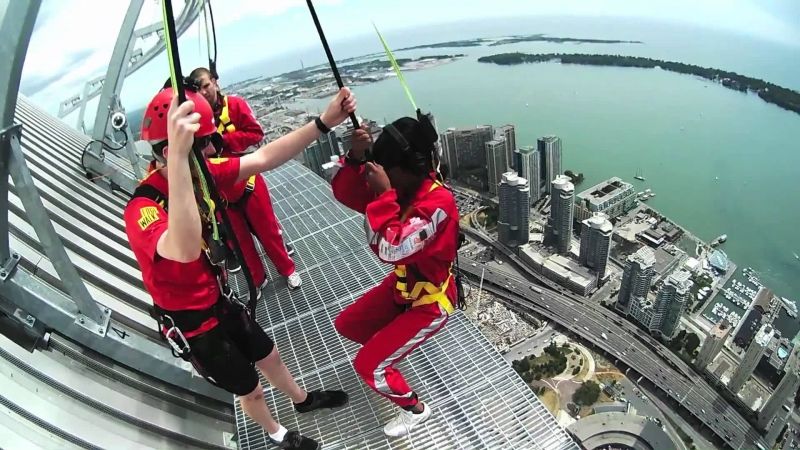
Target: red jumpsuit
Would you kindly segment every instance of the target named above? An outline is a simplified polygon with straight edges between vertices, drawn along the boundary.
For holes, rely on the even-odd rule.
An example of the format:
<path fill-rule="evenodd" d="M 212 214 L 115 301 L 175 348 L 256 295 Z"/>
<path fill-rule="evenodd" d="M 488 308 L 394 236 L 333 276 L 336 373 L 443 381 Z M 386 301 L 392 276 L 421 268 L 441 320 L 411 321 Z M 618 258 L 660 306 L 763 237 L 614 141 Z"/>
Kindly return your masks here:
<path fill-rule="evenodd" d="M 266 183 L 262 176 L 254 176 L 252 182 L 252 192 L 241 202 L 230 209 L 232 215 L 243 215 L 250 229 L 261 243 L 267 255 L 281 275 L 287 277 L 295 271 L 294 262 L 289 256 L 284 245 L 279 224 L 274 212 Z M 222 156 L 238 156 L 251 146 L 260 144 L 264 136 L 263 130 L 255 118 L 250 107 L 245 100 L 237 96 L 228 95 L 221 97 L 220 106 L 215 112 L 215 119 L 223 139 Z M 243 182 L 239 185 L 243 193 L 247 183 Z M 248 265 L 255 265 L 256 261 L 248 261 Z M 260 258 L 257 258 L 257 265 L 261 265 Z"/>
<path fill-rule="evenodd" d="M 370 247 L 381 261 L 395 265 L 395 269 L 383 281 L 341 312 L 335 321 L 335 327 L 342 336 L 364 345 L 355 356 L 353 364 L 356 372 L 369 386 L 401 407 L 411 407 L 417 403 L 416 395 L 395 366 L 403 358 L 444 326 L 457 300 L 457 291 L 451 270 L 457 249 L 459 215 L 455 201 L 450 191 L 426 178 L 408 206 L 398 204 L 396 191 L 391 189 L 376 197 L 365 182 L 363 166 L 345 165 L 332 180 L 333 193 L 337 200 L 352 209 L 365 214 L 365 226 Z"/>

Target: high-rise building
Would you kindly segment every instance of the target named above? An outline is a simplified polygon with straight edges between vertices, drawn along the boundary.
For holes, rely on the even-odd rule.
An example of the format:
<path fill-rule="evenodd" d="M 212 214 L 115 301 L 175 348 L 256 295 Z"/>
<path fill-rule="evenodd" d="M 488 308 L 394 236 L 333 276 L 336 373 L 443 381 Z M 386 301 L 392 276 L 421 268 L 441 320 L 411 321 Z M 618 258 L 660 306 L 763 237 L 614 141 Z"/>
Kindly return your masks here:
<path fill-rule="evenodd" d="M 644 296 L 631 298 L 629 307 L 628 316 L 640 324 L 647 329 L 651 331 L 651 325 L 654 321 L 655 309 L 654 301 L 645 294 Z"/>
<path fill-rule="evenodd" d="M 724 318 L 714 326 L 710 331 L 699 351 L 697 356 L 694 362 L 695 366 L 702 370 L 707 368 L 709 364 L 713 362 L 722 349 L 726 340 L 730 334 L 732 330 L 731 324 Z"/>
<path fill-rule="evenodd" d="M 761 359 L 767 346 L 772 338 L 775 332 L 771 324 L 763 324 L 745 352 L 744 356 L 731 377 L 728 384 L 728 388 L 735 394 L 739 392 L 751 375 Z"/>
<path fill-rule="evenodd" d="M 494 140 L 488 141 L 485 145 L 489 191 L 490 194 L 497 194 L 498 187 L 503 175 L 508 169 L 508 164 L 506 150 L 506 141 L 504 137 L 498 133 Z"/>
<path fill-rule="evenodd" d="M 733 343 L 741 349 L 747 348 L 758 331 L 765 317 L 768 317 L 771 311 L 771 304 L 775 294 L 769 288 L 760 288 L 750 306 L 743 316 L 735 332 Z"/>
<path fill-rule="evenodd" d="M 544 187 L 543 192 L 552 194 L 553 181 L 562 173 L 562 147 L 560 138 L 550 135 L 538 139 L 537 144 L 543 163 L 541 169 L 540 178 Z"/>
<path fill-rule="evenodd" d="M 581 264 L 594 270 L 597 274 L 598 280 L 602 280 L 605 276 L 613 230 L 613 226 L 604 214 L 597 214 L 592 217 L 583 221 L 582 224 L 579 260 Z"/>
<path fill-rule="evenodd" d="M 524 245 L 529 241 L 529 221 L 530 209 L 528 181 L 512 172 L 502 174 L 501 182 L 498 189 L 499 195 L 498 238 L 501 243 L 511 246 Z"/>
<path fill-rule="evenodd" d="M 514 159 L 515 161 L 513 166 L 516 170 L 519 176 L 528 180 L 530 189 L 530 195 L 531 205 L 540 199 L 542 194 L 541 177 L 541 168 L 542 160 L 540 156 L 540 152 L 535 148 L 531 146 L 523 146 L 514 152 Z"/>
<path fill-rule="evenodd" d="M 440 133 L 439 140 L 442 150 L 443 163 L 447 164 L 450 177 L 455 178 L 459 175 L 458 170 L 457 148 L 455 138 L 456 128 L 448 128 L 445 132 Z"/>
<path fill-rule="evenodd" d="M 339 146 L 335 130 L 328 133 L 324 133 L 315 141 L 304 150 L 303 155 L 304 165 L 310 169 L 319 176 L 323 176 L 323 172 L 322 165 L 328 163 L 332 156 L 340 155 Z M 345 141 L 350 142 L 349 137 Z M 352 128 L 350 132 L 352 135 Z"/>
<path fill-rule="evenodd" d="M 767 401 L 759 413 L 759 425 L 765 429 L 769 429 L 771 423 L 775 417 L 781 410 L 783 404 L 787 401 L 793 401 L 800 385 L 800 358 L 798 346 L 795 346 L 785 367 L 784 375 Z"/>
<path fill-rule="evenodd" d="M 329 160 L 329 157 L 323 152 L 322 147 L 319 141 L 315 141 L 303 151 L 303 164 L 318 175 L 322 176 L 322 165 Z"/>
<path fill-rule="evenodd" d="M 576 220 L 584 220 L 596 213 L 605 213 L 611 220 L 633 209 L 636 205 L 636 196 L 634 187 L 629 183 L 623 181 L 617 177 L 613 177 L 587 189 L 577 195 L 575 210 Z"/>
<path fill-rule="evenodd" d="M 616 309 L 626 314 L 630 312 L 630 306 L 633 299 L 637 299 L 643 302 L 647 297 L 655 272 L 654 268 L 655 264 L 655 254 L 650 247 L 642 247 L 636 252 L 628 257 L 624 270 L 618 297 L 616 304 Z"/>
<path fill-rule="evenodd" d="M 573 220 L 574 186 L 569 178 L 563 175 L 559 175 L 552 182 L 551 208 L 550 215 L 547 226 L 547 238 L 556 248 L 559 254 L 564 255 L 569 252 L 572 238 Z"/>
<path fill-rule="evenodd" d="M 658 293 L 655 304 L 653 321 L 648 328 L 652 331 L 658 331 L 664 336 L 671 339 L 675 334 L 682 315 L 685 309 L 687 300 L 690 294 L 690 289 L 692 285 L 691 276 L 689 272 L 682 270 L 671 273 L 662 286 Z"/>
<path fill-rule="evenodd" d="M 516 145 L 515 126 L 511 124 L 507 124 L 502 126 L 498 128 L 497 132 L 502 134 L 505 140 L 506 148 L 506 158 L 508 162 L 509 168 L 517 168 L 515 164 L 514 153 L 516 150 Z M 524 175 L 519 175 L 523 177 L 527 179 Z"/>
<path fill-rule="evenodd" d="M 487 167 L 485 143 L 493 139 L 493 128 L 489 124 L 473 128 L 461 129 L 450 128 L 440 135 L 440 141 L 443 147 L 443 156 L 448 165 L 452 177 L 457 178 L 469 186 L 477 189 L 484 190 L 488 189 L 487 176 Z"/>

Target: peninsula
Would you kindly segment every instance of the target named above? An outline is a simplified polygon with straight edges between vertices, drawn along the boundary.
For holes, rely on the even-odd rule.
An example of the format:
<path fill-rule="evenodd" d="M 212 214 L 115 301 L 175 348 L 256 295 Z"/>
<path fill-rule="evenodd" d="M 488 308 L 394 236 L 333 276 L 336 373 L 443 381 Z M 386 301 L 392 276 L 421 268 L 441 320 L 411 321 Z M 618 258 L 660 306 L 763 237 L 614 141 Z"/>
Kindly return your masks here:
<path fill-rule="evenodd" d="M 763 100 L 776 105 L 784 109 L 800 114 L 800 93 L 796 91 L 762 80 L 723 70 L 676 62 L 640 57 L 616 55 L 592 54 L 547 54 L 503 53 L 478 58 L 478 62 L 505 65 L 513 65 L 529 63 L 557 62 L 563 64 L 643 68 L 659 68 L 669 71 L 698 76 L 721 84 L 727 88 L 743 92 L 754 92 Z"/>

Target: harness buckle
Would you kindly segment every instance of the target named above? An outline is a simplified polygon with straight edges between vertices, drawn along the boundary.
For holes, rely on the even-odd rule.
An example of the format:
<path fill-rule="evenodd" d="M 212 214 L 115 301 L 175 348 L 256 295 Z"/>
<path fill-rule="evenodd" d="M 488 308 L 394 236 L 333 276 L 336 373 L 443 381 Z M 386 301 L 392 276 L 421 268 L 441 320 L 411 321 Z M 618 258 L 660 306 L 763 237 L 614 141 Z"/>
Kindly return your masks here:
<path fill-rule="evenodd" d="M 225 283 L 223 283 L 221 291 L 222 296 L 229 304 L 237 308 L 246 310 L 250 315 L 250 309 L 248 303 L 243 302 L 239 297 L 239 295 Z"/>
<path fill-rule="evenodd" d="M 174 357 L 179 357 L 188 361 L 191 354 L 191 348 L 187 340 L 182 332 L 175 324 L 174 320 L 168 315 L 162 315 L 162 322 L 165 328 L 166 328 L 165 337 L 171 348 Z M 166 324 L 169 320 L 170 325 Z"/>

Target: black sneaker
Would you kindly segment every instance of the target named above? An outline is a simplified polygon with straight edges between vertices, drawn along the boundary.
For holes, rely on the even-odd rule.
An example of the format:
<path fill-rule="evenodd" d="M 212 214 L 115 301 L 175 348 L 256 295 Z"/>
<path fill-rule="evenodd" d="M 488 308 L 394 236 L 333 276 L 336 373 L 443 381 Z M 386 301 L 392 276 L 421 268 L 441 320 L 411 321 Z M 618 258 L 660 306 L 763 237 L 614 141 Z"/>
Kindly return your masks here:
<path fill-rule="evenodd" d="M 349 400 L 349 396 L 346 392 L 337 390 L 329 391 L 318 390 L 308 392 L 308 399 L 302 403 L 294 405 L 296 412 L 301 413 L 311 412 L 320 409 L 332 409 L 341 407 L 347 405 Z"/>
<path fill-rule="evenodd" d="M 294 248 L 289 243 L 285 243 L 285 246 L 287 253 L 288 256 L 292 256 L 294 253 Z"/>
<path fill-rule="evenodd" d="M 232 274 L 240 272 L 242 268 L 241 265 L 237 259 L 232 257 L 226 258 L 225 263 L 225 264 L 227 272 Z"/>
<path fill-rule="evenodd" d="M 321 449 L 321 445 L 317 441 L 302 435 L 296 431 L 290 431 L 285 434 L 283 441 L 278 442 L 270 438 L 270 441 L 281 449 L 296 450 L 317 450 Z"/>

